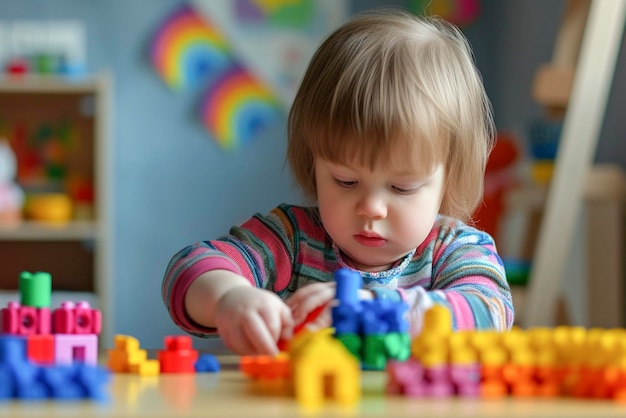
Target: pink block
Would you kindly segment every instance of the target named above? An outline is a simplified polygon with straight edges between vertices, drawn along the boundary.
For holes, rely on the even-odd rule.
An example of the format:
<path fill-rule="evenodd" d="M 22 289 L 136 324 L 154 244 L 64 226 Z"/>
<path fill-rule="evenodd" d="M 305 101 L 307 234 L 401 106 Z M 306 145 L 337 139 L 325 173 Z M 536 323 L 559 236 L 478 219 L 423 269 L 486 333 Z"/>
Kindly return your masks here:
<path fill-rule="evenodd" d="M 91 308 L 88 302 L 82 301 L 75 304 L 70 301 L 64 301 L 59 308 L 55 309 L 53 313 L 53 329 L 55 333 L 64 334 L 99 334 L 101 330 L 101 314 L 99 310 Z"/>
<path fill-rule="evenodd" d="M 77 303 L 75 310 L 74 332 L 77 334 L 99 334 L 101 330 L 101 314 L 99 310 L 91 308 L 89 302 L 85 301 L 82 301 Z"/>
<path fill-rule="evenodd" d="M 55 334 L 55 365 L 70 365 L 74 363 L 82 363 L 90 365 L 97 365 L 98 351 L 98 336 L 94 334 Z"/>
<path fill-rule="evenodd" d="M 0 309 L 1 323 L 1 329 L 3 333 L 18 335 L 45 335 L 50 334 L 51 323 L 50 312 L 49 308 L 38 308 L 30 306 L 21 306 L 19 302 L 12 301 L 7 304 L 7 308 Z"/>

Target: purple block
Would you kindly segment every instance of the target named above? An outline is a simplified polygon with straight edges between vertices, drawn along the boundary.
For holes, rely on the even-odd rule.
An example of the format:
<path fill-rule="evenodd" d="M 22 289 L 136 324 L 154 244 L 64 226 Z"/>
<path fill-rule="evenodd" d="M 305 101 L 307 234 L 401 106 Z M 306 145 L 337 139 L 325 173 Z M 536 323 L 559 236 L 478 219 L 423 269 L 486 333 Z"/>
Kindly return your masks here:
<path fill-rule="evenodd" d="M 55 365 L 69 365 L 77 363 L 97 366 L 98 348 L 98 337 L 94 334 L 55 334 Z"/>

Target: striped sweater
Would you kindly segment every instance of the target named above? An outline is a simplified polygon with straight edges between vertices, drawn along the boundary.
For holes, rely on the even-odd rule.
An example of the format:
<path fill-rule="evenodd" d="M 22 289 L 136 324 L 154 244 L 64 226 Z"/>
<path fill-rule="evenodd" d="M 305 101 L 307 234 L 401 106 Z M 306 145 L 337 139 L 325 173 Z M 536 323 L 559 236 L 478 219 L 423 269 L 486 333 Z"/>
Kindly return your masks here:
<path fill-rule="evenodd" d="M 191 282 L 204 272 L 216 269 L 230 270 L 245 277 L 256 287 L 268 289 L 285 299 L 301 287 L 314 282 L 333 281 L 333 272 L 342 267 L 348 267 L 322 226 L 317 208 L 298 207 L 284 204 L 274 209 L 267 215 L 257 214 L 240 226 L 231 228 L 230 234 L 211 241 L 198 242 L 179 251 L 169 262 L 162 284 L 162 298 L 173 320 L 180 328 L 194 335 L 202 337 L 214 334 L 217 330 L 200 326 L 191 320 L 184 310 L 184 295 Z M 492 239 L 489 235 L 452 218 L 439 215 L 430 233 L 421 245 L 385 272 L 360 272 L 363 279 L 363 288 L 372 290 L 376 298 L 403 300 L 409 305 L 408 318 L 412 335 L 419 332 L 424 311 L 434 304 L 442 304 L 451 309 L 454 329 L 509 329 L 513 322 L 513 305 L 503 266 Z"/>

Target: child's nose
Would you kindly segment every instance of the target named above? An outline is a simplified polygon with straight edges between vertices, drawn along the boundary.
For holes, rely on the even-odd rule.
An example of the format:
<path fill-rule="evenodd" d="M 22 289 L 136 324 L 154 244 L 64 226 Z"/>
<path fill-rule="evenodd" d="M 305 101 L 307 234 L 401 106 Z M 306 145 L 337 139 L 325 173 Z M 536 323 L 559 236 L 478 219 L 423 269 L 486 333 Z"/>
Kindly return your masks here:
<path fill-rule="evenodd" d="M 357 205 L 357 214 L 368 218 L 377 219 L 384 219 L 387 215 L 387 205 L 384 199 L 380 194 L 376 193 L 365 193 L 360 199 Z"/>

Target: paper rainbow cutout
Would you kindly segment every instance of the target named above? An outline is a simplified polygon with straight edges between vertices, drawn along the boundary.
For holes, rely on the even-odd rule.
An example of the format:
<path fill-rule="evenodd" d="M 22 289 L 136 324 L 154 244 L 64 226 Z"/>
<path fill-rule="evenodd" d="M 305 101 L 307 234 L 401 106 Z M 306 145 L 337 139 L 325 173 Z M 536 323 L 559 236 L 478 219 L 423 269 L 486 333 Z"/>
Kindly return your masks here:
<path fill-rule="evenodd" d="M 200 108 L 202 122 L 221 147 L 227 150 L 234 150 L 249 143 L 263 130 L 277 121 L 281 112 L 280 102 L 272 92 L 243 68 L 239 66 L 234 66 L 225 72 L 208 88 L 203 97 Z"/>
<path fill-rule="evenodd" d="M 232 64 L 232 53 L 226 38 L 214 27 L 189 6 L 185 4 L 167 17 L 158 28 L 152 42 L 150 50 L 150 59 L 157 72 L 172 89 L 179 90 L 196 86 L 210 76 L 219 73 Z"/>

